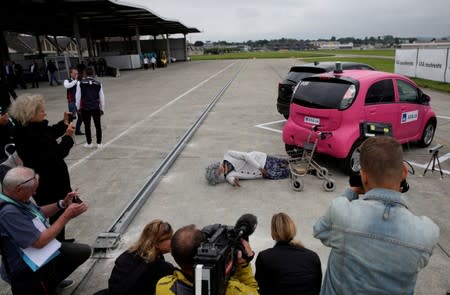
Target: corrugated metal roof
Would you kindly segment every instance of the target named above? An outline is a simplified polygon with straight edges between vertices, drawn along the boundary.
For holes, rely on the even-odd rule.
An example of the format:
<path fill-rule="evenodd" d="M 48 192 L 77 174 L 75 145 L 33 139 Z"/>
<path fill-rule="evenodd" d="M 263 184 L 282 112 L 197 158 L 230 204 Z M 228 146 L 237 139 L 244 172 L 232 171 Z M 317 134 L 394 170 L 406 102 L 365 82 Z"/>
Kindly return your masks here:
<path fill-rule="evenodd" d="M 134 36 L 138 25 L 140 35 L 153 35 L 182 33 L 184 34 L 201 32 L 197 29 L 187 27 L 178 21 L 166 20 L 143 8 L 121 5 L 124 2 L 103 0 L 8 0 L 1 2 L 6 11 L 0 19 L 0 30 L 31 34 L 65 36 L 73 37 L 73 22 L 74 16 L 78 21 L 81 38 L 89 36 L 96 38 L 119 36 Z"/>

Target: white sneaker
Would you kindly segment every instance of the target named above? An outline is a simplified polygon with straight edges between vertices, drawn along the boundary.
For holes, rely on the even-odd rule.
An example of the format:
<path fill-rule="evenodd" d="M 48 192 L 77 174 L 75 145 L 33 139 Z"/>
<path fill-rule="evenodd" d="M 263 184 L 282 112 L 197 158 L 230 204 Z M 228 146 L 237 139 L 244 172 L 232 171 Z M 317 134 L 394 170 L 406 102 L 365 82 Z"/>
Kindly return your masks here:
<path fill-rule="evenodd" d="M 93 146 L 93 145 L 91 142 L 90 144 L 86 143 L 84 145 L 85 148 L 92 148 Z"/>
<path fill-rule="evenodd" d="M 100 142 L 99 144 L 98 142 L 97 147 L 99 149 L 103 148 L 103 146 Z"/>

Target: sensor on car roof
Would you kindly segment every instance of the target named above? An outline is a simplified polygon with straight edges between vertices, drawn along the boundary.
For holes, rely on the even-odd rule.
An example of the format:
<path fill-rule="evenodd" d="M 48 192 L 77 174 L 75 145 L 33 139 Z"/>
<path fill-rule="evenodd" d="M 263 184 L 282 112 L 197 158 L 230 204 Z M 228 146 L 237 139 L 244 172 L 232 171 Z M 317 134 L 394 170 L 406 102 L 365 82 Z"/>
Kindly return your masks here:
<path fill-rule="evenodd" d="M 343 72 L 342 68 L 342 64 L 340 62 L 336 62 L 334 73 L 341 73 Z"/>

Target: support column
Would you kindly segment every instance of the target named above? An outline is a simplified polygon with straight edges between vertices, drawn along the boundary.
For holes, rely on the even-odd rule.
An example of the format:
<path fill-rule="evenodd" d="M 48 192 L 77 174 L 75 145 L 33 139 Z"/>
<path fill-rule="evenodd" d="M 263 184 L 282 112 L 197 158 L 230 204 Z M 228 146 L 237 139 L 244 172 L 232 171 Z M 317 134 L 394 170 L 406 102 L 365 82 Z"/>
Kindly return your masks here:
<path fill-rule="evenodd" d="M 86 38 L 86 42 L 88 51 L 88 58 L 93 57 L 92 48 L 92 40 L 90 32 L 89 31 Z"/>
<path fill-rule="evenodd" d="M 169 34 L 166 34 L 166 56 L 168 60 L 167 63 L 170 64 L 171 62 L 171 57 L 170 59 L 171 54 L 170 53 L 170 49 Z"/>
<path fill-rule="evenodd" d="M 76 15 L 73 15 L 73 29 L 77 45 L 77 47 L 79 63 L 81 63 L 82 59 L 81 41 L 79 30 L 79 24 Z"/>
<path fill-rule="evenodd" d="M 55 35 L 54 34 L 53 38 L 55 45 L 57 56 L 61 55 L 60 54 L 60 50 L 59 45 L 57 40 L 57 36 Z"/>
<path fill-rule="evenodd" d="M 141 46 L 140 37 L 139 26 L 137 25 L 135 26 L 136 34 L 136 44 L 137 52 L 139 56 L 142 56 Z"/>
<path fill-rule="evenodd" d="M 42 53 L 42 48 L 39 35 L 37 33 L 35 36 L 38 52 L 38 53 L 41 57 Z"/>
<path fill-rule="evenodd" d="M 188 45 L 186 41 L 186 35 L 188 34 L 183 34 L 184 38 L 184 58 L 185 56 L 184 60 L 187 61 L 188 59 L 188 57 L 187 50 L 188 52 L 187 47 Z"/>
<path fill-rule="evenodd" d="M 0 64 L 3 65 L 3 60 L 10 60 L 10 58 L 7 44 L 4 31 L 1 31 L 0 36 L 0 57 L 1 59 Z"/>

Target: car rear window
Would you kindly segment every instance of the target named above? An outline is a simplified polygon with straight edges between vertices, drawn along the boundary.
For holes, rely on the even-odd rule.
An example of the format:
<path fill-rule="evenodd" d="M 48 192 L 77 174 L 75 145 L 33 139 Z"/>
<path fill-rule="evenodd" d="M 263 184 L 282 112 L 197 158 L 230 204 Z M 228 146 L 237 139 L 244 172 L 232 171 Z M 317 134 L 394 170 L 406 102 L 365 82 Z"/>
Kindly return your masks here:
<path fill-rule="evenodd" d="M 293 97 L 293 102 L 304 107 L 326 109 L 344 109 L 350 106 L 356 96 L 357 89 L 356 85 L 348 81 L 338 80 L 309 80 L 300 82 Z"/>
<path fill-rule="evenodd" d="M 312 75 L 326 72 L 326 70 L 321 68 L 309 67 L 292 67 L 286 78 L 288 80 L 294 81 L 297 82 L 305 78 L 312 76 Z"/>

